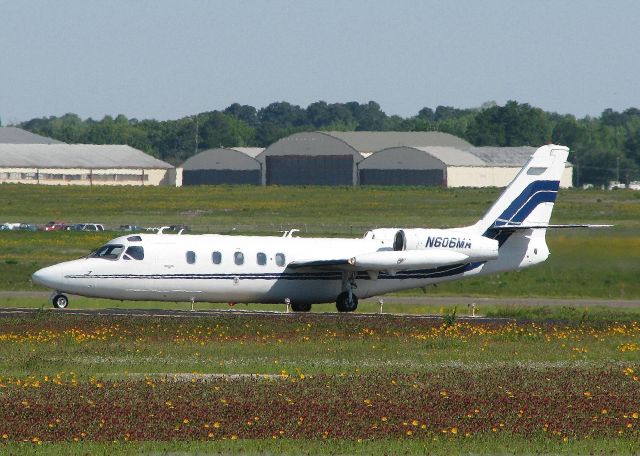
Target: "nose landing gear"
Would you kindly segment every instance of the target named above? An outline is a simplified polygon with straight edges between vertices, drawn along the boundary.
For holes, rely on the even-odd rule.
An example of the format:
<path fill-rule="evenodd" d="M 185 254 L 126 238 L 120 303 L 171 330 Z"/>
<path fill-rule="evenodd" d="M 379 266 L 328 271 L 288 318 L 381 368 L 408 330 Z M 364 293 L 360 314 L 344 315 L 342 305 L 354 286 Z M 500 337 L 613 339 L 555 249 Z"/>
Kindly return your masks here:
<path fill-rule="evenodd" d="M 52 296 L 51 301 L 54 308 L 63 309 L 67 307 L 69 303 L 68 297 L 65 295 L 61 293 L 56 293 Z"/>

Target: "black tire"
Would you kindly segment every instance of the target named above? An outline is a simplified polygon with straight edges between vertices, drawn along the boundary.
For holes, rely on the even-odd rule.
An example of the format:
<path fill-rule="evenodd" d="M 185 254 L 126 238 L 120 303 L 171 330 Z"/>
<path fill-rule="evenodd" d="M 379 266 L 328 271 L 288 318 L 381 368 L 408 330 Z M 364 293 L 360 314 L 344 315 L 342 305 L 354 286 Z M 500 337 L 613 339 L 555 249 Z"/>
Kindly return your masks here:
<path fill-rule="evenodd" d="M 339 294 L 336 300 L 336 307 L 339 312 L 352 312 L 356 310 L 358 305 L 358 299 L 356 295 L 352 293 L 351 296 L 352 298 L 350 303 L 349 300 L 349 292 L 343 292 Z"/>
<path fill-rule="evenodd" d="M 291 303 L 291 309 L 295 312 L 308 312 L 311 310 L 311 306 L 313 306 L 309 303 Z"/>
<path fill-rule="evenodd" d="M 53 297 L 52 302 L 54 308 L 63 309 L 67 307 L 69 303 L 69 301 L 66 295 L 62 294 L 58 294 Z"/>

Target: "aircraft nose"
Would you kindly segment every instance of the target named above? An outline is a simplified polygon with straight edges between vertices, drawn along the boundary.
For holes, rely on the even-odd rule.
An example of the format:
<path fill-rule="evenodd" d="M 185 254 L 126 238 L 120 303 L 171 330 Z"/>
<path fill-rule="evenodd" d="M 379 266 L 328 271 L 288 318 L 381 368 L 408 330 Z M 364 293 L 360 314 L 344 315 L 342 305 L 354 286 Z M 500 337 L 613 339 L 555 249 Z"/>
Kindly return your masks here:
<path fill-rule="evenodd" d="M 62 280 L 62 268 L 56 265 L 53 266 L 45 267 L 33 273 L 32 278 L 33 283 L 49 288 L 56 289 L 60 284 Z"/>

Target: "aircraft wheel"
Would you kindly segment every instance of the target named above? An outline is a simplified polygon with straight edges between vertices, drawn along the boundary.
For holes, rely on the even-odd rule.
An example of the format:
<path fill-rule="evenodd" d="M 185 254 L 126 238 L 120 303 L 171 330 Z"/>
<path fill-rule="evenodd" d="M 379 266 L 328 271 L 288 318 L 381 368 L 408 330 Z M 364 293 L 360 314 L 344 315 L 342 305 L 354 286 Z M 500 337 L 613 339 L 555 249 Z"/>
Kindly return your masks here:
<path fill-rule="evenodd" d="M 66 295 L 62 294 L 58 294 L 53 297 L 52 302 L 54 307 L 59 309 L 63 309 L 67 307 L 69 303 L 69 301 Z"/>
<path fill-rule="evenodd" d="M 358 299 L 356 295 L 352 293 L 351 296 L 351 301 L 349 301 L 349 292 L 342 292 L 337 298 L 336 303 L 336 307 L 339 312 L 352 312 L 356 310 L 358 303 Z"/>
<path fill-rule="evenodd" d="M 295 312 L 309 312 L 311 309 L 311 304 L 309 303 L 291 303 L 291 309 Z"/>

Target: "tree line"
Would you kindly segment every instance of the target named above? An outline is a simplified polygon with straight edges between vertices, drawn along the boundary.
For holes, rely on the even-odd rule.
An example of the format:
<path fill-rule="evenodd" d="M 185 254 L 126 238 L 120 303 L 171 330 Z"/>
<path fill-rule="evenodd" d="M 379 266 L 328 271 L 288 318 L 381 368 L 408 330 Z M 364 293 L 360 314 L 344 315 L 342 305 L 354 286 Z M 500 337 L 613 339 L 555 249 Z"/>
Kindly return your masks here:
<path fill-rule="evenodd" d="M 614 180 L 628 182 L 640 179 L 640 110 L 632 107 L 620 113 L 608 108 L 598 117 L 577 118 L 569 114 L 549 113 L 525 103 L 509 101 L 503 106 L 490 102 L 478 108 L 461 109 L 439 105 L 435 110 L 428 107 L 421 109 L 417 115 L 405 118 L 395 115 L 387 115 L 376 102 L 361 103 L 353 102 L 330 104 L 320 100 L 304 108 L 285 102 L 276 102 L 260 109 L 247 105 L 233 104 L 221 111 L 205 112 L 175 120 L 147 120 L 129 119 L 121 114 L 116 117 L 106 116 L 102 120 L 84 119 L 72 113 L 57 117 L 37 118 L 21 123 L 20 128 L 68 143 L 113 144 L 127 144 L 177 166 L 199 151 L 215 147 L 267 147 L 276 141 L 293 133 L 309 131 L 440 131 L 458 136 L 477 146 L 536 146 L 548 143 L 562 144 L 571 148 L 570 160 L 574 165 L 574 178 L 576 186 L 586 183 L 602 185 Z"/>

